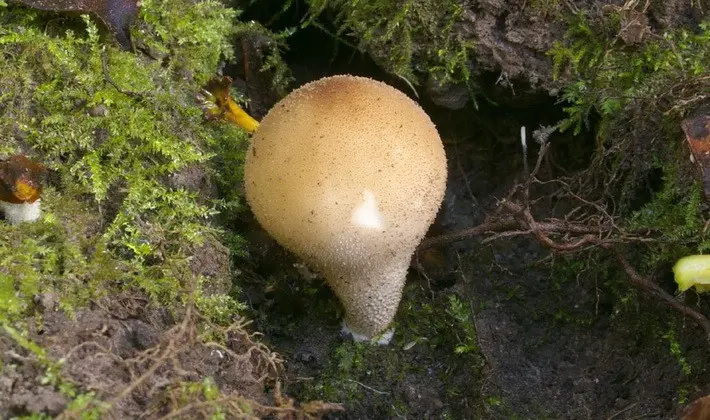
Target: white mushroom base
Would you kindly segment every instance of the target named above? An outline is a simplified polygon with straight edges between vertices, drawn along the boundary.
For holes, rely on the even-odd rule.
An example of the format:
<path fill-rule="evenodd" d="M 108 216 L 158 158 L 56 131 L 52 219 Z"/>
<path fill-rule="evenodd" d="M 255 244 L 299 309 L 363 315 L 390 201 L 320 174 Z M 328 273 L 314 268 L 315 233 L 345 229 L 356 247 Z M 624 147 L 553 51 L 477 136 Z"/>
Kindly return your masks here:
<path fill-rule="evenodd" d="M 345 321 L 343 321 L 342 326 L 341 332 L 347 335 L 350 334 L 355 342 L 369 342 L 373 344 L 382 345 L 388 345 L 391 341 L 393 337 L 394 331 L 394 327 L 372 338 L 365 335 L 359 334 L 355 332 L 350 329 Z"/>
<path fill-rule="evenodd" d="M 41 217 L 40 200 L 39 199 L 32 203 L 25 203 L 17 204 L 0 201 L 0 208 L 4 212 L 5 218 L 10 224 L 16 224 L 24 222 L 32 222 L 37 220 Z"/>

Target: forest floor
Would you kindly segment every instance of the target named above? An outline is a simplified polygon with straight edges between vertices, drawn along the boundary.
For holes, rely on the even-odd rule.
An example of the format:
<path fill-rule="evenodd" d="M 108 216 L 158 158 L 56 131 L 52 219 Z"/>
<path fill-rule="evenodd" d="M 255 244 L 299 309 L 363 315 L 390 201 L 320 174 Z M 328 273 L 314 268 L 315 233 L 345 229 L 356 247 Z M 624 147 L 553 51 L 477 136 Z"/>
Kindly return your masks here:
<path fill-rule="evenodd" d="M 58 310 L 57 297 L 50 293 L 36 296 L 42 325 L 29 333 L 39 349 L 10 334 L 0 336 L 0 418 L 41 413 L 53 415 L 82 412 L 82 405 L 96 394 L 111 396 L 116 417 L 181 417 L 165 407 L 184 407 L 186 397 L 196 409 L 214 386 L 235 398 L 229 401 L 238 411 L 245 400 L 263 407 L 262 416 L 297 415 L 299 410 L 284 409 L 286 398 L 342 404 L 343 410 L 319 402 L 309 407 L 310 413 L 331 412 L 325 416 L 338 419 L 425 418 L 462 419 L 673 419 L 688 402 L 708 393 L 708 344 L 701 328 L 657 300 L 642 293 L 622 274 L 588 265 L 586 252 L 567 255 L 555 254 L 528 235 L 475 237 L 416 253 L 395 322 L 395 336 L 388 347 L 355 343 L 340 334 L 342 311 L 337 300 L 322 280 L 307 278 L 294 257 L 275 244 L 246 211 L 231 229 L 248 239 L 249 257 L 235 257 L 235 282 L 242 293 L 238 297 L 247 307 L 236 329 L 213 327 L 225 345 L 216 345 L 197 328 L 199 313 L 172 314 L 150 305 L 140 293 L 105 297 L 70 316 Z M 422 98 L 421 102 L 441 133 L 450 165 L 445 201 L 430 236 L 459 231 L 482 223 L 524 176 L 523 154 L 517 138 L 521 125 L 531 130 L 558 122 L 562 114 L 553 97 L 532 95 L 514 107 L 482 103 L 478 109 L 471 104 L 457 111 L 447 111 Z M 296 78 L 295 86 L 328 74 L 349 73 L 374 77 L 410 93 L 408 84 L 381 71 L 373 62 L 346 48 L 334 53 L 315 52 L 310 46 L 326 35 L 312 28 L 297 35 L 285 60 Z M 547 179 L 586 166 L 595 144 L 591 132 L 576 136 L 552 135 L 545 168 Z M 543 187 L 536 192 L 542 204 L 535 209 L 543 218 L 555 215 L 560 204 Z M 60 373 L 91 392 L 70 400 L 57 379 Z M 224 270 L 228 262 L 205 260 L 200 271 Z M 674 287 L 670 270 L 660 277 L 661 286 L 672 295 Z M 534 165 L 538 148 L 531 147 L 527 162 Z M 492 80 L 489 93 L 500 88 Z M 49 356 L 62 358 L 56 365 Z"/>
<path fill-rule="evenodd" d="M 567 256 L 553 254 L 531 238 L 500 238 L 489 242 L 474 238 L 416 254 L 396 320 L 395 338 L 390 346 L 374 347 L 356 344 L 341 336 L 339 304 L 322 280 L 308 280 L 295 265 L 297 261 L 267 237 L 248 217 L 238 229 L 248 232 L 253 254 L 260 257 L 245 266 L 244 300 L 250 305 L 257 330 L 264 332 L 266 342 L 286 359 L 285 392 L 299 399 L 321 399 L 344 404 L 345 410 L 331 418 L 549 418 L 601 419 L 675 418 L 688 400 L 703 393 L 707 345 L 702 330 L 667 307 L 637 291 L 626 277 L 586 268 L 584 253 Z M 442 135 L 449 161 L 449 180 L 444 204 L 430 235 L 456 231 L 480 224 L 523 174 L 522 152 L 517 139 L 509 139 L 523 124 L 531 128 L 554 123 L 560 112 L 550 97 L 534 106 L 522 109 L 489 108 L 446 111 L 429 104 L 427 108 Z M 569 168 L 580 167 L 590 154 L 589 137 L 552 137 L 554 156 Z M 368 65 L 351 58 L 348 62 L 352 73 L 367 74 Z M 541 213 L 555 214 L 555 202 L 551 199 Z M 337 60 L 329 71 L 344 71 Z"/>

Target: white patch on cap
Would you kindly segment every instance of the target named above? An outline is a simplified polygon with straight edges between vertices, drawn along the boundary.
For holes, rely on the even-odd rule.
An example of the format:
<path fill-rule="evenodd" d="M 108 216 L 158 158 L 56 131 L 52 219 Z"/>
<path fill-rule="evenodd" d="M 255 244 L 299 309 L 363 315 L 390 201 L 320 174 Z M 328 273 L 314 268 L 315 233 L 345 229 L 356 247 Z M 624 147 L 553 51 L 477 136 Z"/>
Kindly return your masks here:
<path fill-rule="evenodd" d="M 383 224 L 382 216 L 378 208 L 375 196 L 371 191 L 365 190 L 363 194 L 364 202 L 353 211 L 351 220 L 355 224 L 362 227 L 373 229 L 381 229 L 384 223 Z"/>

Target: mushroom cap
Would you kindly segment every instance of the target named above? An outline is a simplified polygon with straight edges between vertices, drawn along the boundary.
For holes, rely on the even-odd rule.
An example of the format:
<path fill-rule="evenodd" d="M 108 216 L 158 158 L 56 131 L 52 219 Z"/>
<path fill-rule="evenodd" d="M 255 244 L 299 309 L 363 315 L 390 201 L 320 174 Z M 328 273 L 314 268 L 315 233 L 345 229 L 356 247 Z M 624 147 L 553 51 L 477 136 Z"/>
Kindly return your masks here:
<path fill-rule="evenodd" d="M 321 79 L 298 88 L 274 106 L 260 124 L 247 153 L 245 168 L 246 197 L 257 220 L 278 242 L 323 274 L 345 306 L 347 323 L 353 331 L 370 336 L 384 330 L 391 321 L 399 301 L 411 255 L 433 221 L 443 198 L 446 182 L 446 156 L 437 130 L 428 115 L 405 94 L 385 84 L 368 78 L 340 75 Z"/>
<path fill-rule="evenodd" d="M 44 166 L 29 159 L 23 155 L 16 155 L 8 158 L 0 163 L 0 201 L 17 204 L 26 203 L 32 203 L 40 197 L 42 190 L 42 179 L 46 170 Z"/>
<path fill-rule="evenodd" d="M 710 255 L 694 255 L 681 258 L 676 263 L 673 268 L 675 280 L 678 285 L 680 292 L 684 292 L 694 286 L 697 292 L 701 293 L 710 291 Z"/>

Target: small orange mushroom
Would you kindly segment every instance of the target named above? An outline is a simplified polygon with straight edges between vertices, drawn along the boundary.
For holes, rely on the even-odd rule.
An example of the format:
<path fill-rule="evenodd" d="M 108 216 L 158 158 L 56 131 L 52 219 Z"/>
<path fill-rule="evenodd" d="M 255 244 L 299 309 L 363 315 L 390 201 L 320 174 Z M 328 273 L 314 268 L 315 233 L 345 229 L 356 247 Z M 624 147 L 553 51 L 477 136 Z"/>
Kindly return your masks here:
<path fill-rule="evenodd" d="M 4 212 L 6 220 L 12 224 L 37 220 L 40 216 L 40 197 L 42 190 L 41 179 L 45 171 L 44 166 L 29 159 L 22 155 L 17 155 L 0 162 L 0 208 Z"/>
<path fill-rule="evenodd" d="M 211 119 L 219 118 L 223 118 L 237 125 L 249 133 L 254 133 L 259 126 L 259 123 L 247 113 L 234 101 L 229 94 L 229 89 L 232 83 L 232 79 L 227 76 L 219 78 L 212 78 L 206 86 L 203 92 L 203 104 L 207 117 Z"/>

